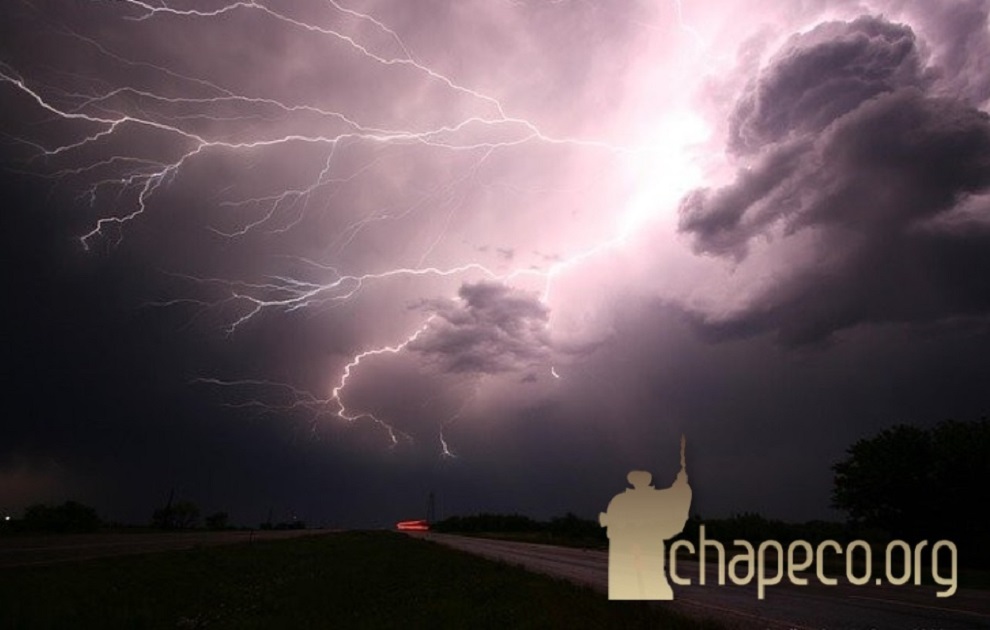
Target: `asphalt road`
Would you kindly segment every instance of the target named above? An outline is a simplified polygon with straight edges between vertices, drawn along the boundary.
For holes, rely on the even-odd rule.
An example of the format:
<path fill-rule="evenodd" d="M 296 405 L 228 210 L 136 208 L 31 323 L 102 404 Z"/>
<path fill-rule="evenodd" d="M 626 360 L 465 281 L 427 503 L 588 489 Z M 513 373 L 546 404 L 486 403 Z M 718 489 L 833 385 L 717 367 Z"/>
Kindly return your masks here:
<path fill-rule="evenodd" d="M 259 540 L 283 539 L 323 533 L 323 530 L 281 530 L 277 531 L 237 531 L 203 532 L 82 534 L 74 535 L 21 537 L 17 536 L 0 538 L 0 568 L 52 564 L 62 562 L 89 560 L 104 557 L 186 549 Z"/>
<path fill-rule="evenodd" d="M 758 600 L 755 584 L 744 586 L 718 586 L 713 573 L 706 573 L 708 585 L 674 586 L 675 601 L 656 604 L 670 607 L 695 618 L 713 618 L 732 628 L 791 629 L 799 630 L 868 629 L 948 630 L 990 628 L 990 592 L 961 588 L 950 598 L 938 598 L 934 586 L 857 586 L 847 585 L 825 586 L 811 581 L 808 586 L 781 585 L 768 587 L 765 599 Z M 448 546 L 589 586 L 607 594 L 607 552 L 431 533 L 418 535 Z M 698 576 L 698 563 L 678 562 L 678 573 L 683 576 Z"/>

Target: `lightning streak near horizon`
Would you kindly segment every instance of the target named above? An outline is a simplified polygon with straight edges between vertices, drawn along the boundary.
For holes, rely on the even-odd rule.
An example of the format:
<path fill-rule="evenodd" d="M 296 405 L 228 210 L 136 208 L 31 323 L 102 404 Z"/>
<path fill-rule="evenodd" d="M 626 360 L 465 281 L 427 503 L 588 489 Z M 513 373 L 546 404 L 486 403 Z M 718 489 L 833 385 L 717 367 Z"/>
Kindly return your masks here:
<path fill-rule="evenodd" d="M 368 63 L 397 72 L 418 74 L 424 81 L 470 103 L 475 112 L 447 123 L 415 129 L 365 124 L 355 116 L 313 105 L 292 103 L 268 96 L 247 95 L 213 80 L 159 64 L 133 60 L 92 38 L 65 28 L 60 33 L 102 57 L 124 66 L 152 72 L 192 91 L 182 94 L 77 77 L 85 86 L 76 90 L 56 88 L 21 75 L 13 66 L 0 61 L 0 82 L 53 119 L 74 124 L 80 136 L 64 143 L 19 140 L 34 152 L 24 168 L 58 181 L 84 179 L 80 198 L 93 207 L 110 198 L 114 211 L 99 217 L 78 239 L 86 250 L 101 240 L 113 245 L 123 237 L 126 226 L 148 212 L 153 199 L 204 156 L 251 153 L 276 148 L 326 147 L 319 174 L 308 184 L 241 199 L 223 198 L 217 206 L 251 213 L 235 229 L 209 226 L 221 239 L 237 239 L 257 231 L 279 234 L 297 226 L 318 194 L 360 177 L 374 166 L 373 160 L 351 174 L 337 174 L 335 166 L 339 150 L 356 145 L 418 147 L 471 156 L 469 167 L 446 184 L 424 192 L 403 208 L 379 209 L 347 225 L 334 244 L 340 252 L 359 235 L 380 223 L 401 220 L 428 205 L 447 206 L 447 221 L 419 258 L 419 264 L 362 273 L 341 273 L 336 267 L 301 257 L 295 261 L 332 278 L 314 282 L 286 274 L 272 274 L 262 283 L 176 274 L 179 278 L 208 290 L 220 290 L 222 297 L 207 300 L 184 298 L 154 303 L 159 306 L 193 303 L 205 311 L 232 313 L 223 324 L 227 334 L 235 334 L 243 325 L 269 311 L 287 312 L 332 306 L 348 301 L 372 283 L 399 278 L 480 277 L 505 284 L 524 277 L 538 281 L 540 299 L 547 304 L 556 278 L 626 239 L 633 224 L 625 216 L 614 233 L 542 268 L 522 265 L 497 268 L 475 261 L 447 266 L 425 264 L 459 207 L 455 189 L 460 182 L 470 180 L 495 152 L 527 144 L 565 147 L 622 156 L 648 156 L 662 149 L 662 144 L 625 145 L 592 138 L 560 136 L 543 131 L 535 121 L 508 113 L 512 109 L 495 96 L 476 90 L 417 59 L 397 32 L 375 17 L 328 0 L 326 7 L 340 16 L 360 22 L 393 43 L 401 54 L 376 53 L 372 45 L 338 29 L 298 18 L 255 1 L 234 2 L 211 9 L 179 9 L 170 5 L 124 0 L 124 20 L 138 23 L 156 20 L 191 21 L 220 20 L 249 13 L 279 26 L 334 40 Z M 197 383 L 227 388 L 245 388 L 269 392 L 267 401 L 252 399 L 231 405 L 276 410 L 307 410 L 318 416 L 333 415 L 349 422 L 368 419 L 386 431 L 392 444 L 412 437 L 376 415 L 349 409 L 344 400 L 348 383 L 365 361 L 402 352 L 430 327 L 433 314 L 400 341 L 356 352 L 345 364 L 325 397 L 276 381 L 200 378 Z M 170 143 L 160 159 L 112 151 L 112 143 L 128 131 L 159 134 Z M 269 133 L 254 130 L 245 121 L 264 120 L 276 113 L 315 121 L 313 132 Z M 454 456 L 442 431 L 460 416 L 462 409 L 440 426 L 439 441 L 444 456 Z M 202 123 L 246 123 L 238 132 L 225 134 Z M 233 108 L 247 108 L 248 114 L 221 114 Z M 71 163 L 45 171 L 38 166 L 64 162 Z M 554 379 L 561 378 L 555 366 L 549 368 Z"/>

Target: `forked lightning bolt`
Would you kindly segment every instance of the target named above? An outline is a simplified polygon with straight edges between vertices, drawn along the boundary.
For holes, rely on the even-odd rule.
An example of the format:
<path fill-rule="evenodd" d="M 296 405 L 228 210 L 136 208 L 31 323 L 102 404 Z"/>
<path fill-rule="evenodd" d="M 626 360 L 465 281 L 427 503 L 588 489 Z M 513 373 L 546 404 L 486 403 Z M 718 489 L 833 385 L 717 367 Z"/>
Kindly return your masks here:
<path fill-rule="evenodd" d="M 513 114 L 498 98 L 472 88 L 418 60 L 396 31 L 375 17 L 327 0 L 327 6 L 338 15 L 356 20 L 392 42 L 399 55 L 376 52 L 371 45 L 330 25 L 308 22 L 256 1 L 235 2 L 208 10 L 177 8 L 169 4 L 122 0 L 123 20 L 142 22 L 157 20 L 217 21 L 232 15 L 252 14 L 275 25 L 334 40 L 365 61 L 399 73 L 416 73 L 422 80 L 448 90 L 452 98 L 466 99 L 474 113 L 448 123 L 419 129 L 395 129 L 362 121 L 359 117 L 305 103 L 288 102 L 265 95 L 243 94 L 218 82 L 145 61 L 135 60 L 90 37 L 64 29 L 61 33 L 113 63 L 160 74 L 172 89 L 160 92 L 137 85 L 107 85 L 104 80 L 75 77 L 83 88 L 59 91 L 21 75 L 14 67 L 0 61 L 0 82 L 52 117 L 76 124 L 80 136 L 71 141 L 46 145 L 23 139 L 36 153 L 26 167 L 54 180 L 84 179 L 81 198 L 93 206 L 108 198 L 115 206 L 114 212 L 100 218 L 78 238 L 87 249 L 102 238 L 112 243 L 121 238 L 127 225 L 148 211 L 154 197 L 202 156 L 267 150 L 276 147 L 326 147 L 319 173 L 309 184 L 251 198 L 221 200 L 218 206 L 259 211 L 235 229 L 211 228 L 224 238 L 236 239 L 256 230 L 277 233 L 295 228 L 316 194 L 360 177 L 374 162 L 348 175 L 335 172 L 339 150 L 359 143 L 374 146 L 418 146 L 475 156 L 469 168 L 447 185 L 427 191 L 403 208 L 379 209 L 349 225 L 338 237 L 334 247 L 341 251 L 361 233 L 379 223 L 403 219 L 431 202 L 449 204 L 446 227 L 458 206 L 453 191 L 458 183 L 471 179 L 494 152 L 530 142 L 626 155 L 652 153 L 658 146 L 628 146 L 595 139 L 556 136 L 542 131 L 536 123 Z M 527 276 L 542 282 L 541 300 L 548 302 L 555 277 L 628 238 L 629 222 L 624 228 L 595 245 L 541 269 L 526 267 L 494 269 L 476 261 L 447 267 L 424 264 L 444 235 L 442 230 L 421 255 L 418 265 L 364 273 L 343 273 L 321 262 L 300 258 L 295 261 L 332 276 L 330 280 L 315 283 L 280 273 L 255 283 L 221 278 L 182 276 L 188 282 L 221 292 L 222 298 L 205 300 L 186 298 L 155 303 L 159 305 L 189 304 L 236 313 L 224 323 L 228 335 L 267 311 L 290 311 L 330 306 L 350 300 L 370 283 L 401 277 L 465 277 L 472 274 L 507 283 Z M 372 413 L 353 411 L 344 402 L 346 386 L 363 363 L 379 356 L 401 353 L 430 327 L 433 315 L 400 342 L 355 353 L 346 364 L 325 398 L 273 380 L 198 379 L 199 384 L 268 391 L 267 402 L 251 399 L 231 405 L 279 410 L 309 410 L 318 416 L 328 414 L 349 421 L 370 420 L 384 429 L 393 445 L 411 437 Z M 250 138 L 202 126 L 203 120 L 217 123 L 262 118 L 270 114 L 307 116 L 319 122 L 317 131 L 284 134 L 255 130 Z M 180 148 L 157 159 L 105 152 L 104 144 L 131 130 L 155 131 L 173 140 Z M 453 457 L 443 430 L 459 418 L 462 410 L 440 425 L 439 438 L 443 456 Z M 553 378 L 561 378 L 555 367 L 549 367 Z M 220 110 L 240 113 L 219 115 Z"/>

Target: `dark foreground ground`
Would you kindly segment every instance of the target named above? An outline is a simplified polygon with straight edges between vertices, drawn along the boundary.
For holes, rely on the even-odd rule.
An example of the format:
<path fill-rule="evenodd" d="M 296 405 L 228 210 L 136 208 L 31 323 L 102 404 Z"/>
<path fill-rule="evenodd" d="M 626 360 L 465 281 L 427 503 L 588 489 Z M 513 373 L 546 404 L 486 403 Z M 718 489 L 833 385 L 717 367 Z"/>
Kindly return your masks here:
<path fill-rule="evenodd" d="M 53 535 L 16 535 L 0 537 L 0 569 L 11 567 L 43 565 L 124 555 L 143 554 L 160 551 L 177 550 L 267 540 L 277 540 L 300 537 L 329 530 L 197 531 L 174 532 L 107 532 L 83 534 Z"/>
<path fill-rule="evenodd" d="M 469 555 L 431 542 L 388 532 L 342 532 L 287 540 L 265 541 L 43 565 L 0 568 L 0 628 L 457 628 L 709 628 L 641 602 L 611 602 L 589 589 Z"/>

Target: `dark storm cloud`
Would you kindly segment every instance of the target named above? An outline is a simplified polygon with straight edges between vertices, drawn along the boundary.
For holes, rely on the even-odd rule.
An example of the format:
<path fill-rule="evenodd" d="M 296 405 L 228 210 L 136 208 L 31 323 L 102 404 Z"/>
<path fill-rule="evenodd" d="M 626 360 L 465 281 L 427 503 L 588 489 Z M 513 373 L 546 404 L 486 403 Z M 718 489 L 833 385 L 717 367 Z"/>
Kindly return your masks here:
<path fill-rule="evenodd" d="M 790 136 L 820 131 L 840 116 L 851 111 L 870 98 L 902 87 L 922 85 L 924 81 L 914 34 L 909 27 L 865 16 L 850 23 L 827 23 L 793 39 L 771 65 L 742 95 L 730 120 L 730 147 L 741 154 L 758 152 L 769 143 L 778 142 Z"/>
<path fill-rule="evenodd" d="M 498 373 L 517 370 L 546 361 L 551 357 L 551 348 L 546 332 L 549 311 L 536 295 L 491 282 L 462 285 L 459 293 L 460 301 L 436 300 L 427 304 L 435 314 L 424 331 L 408 346 L 409 350 L 420 354 L 428 361 L 439 364 L 444 371 L 459 373 Z"/>
<path fill-rule="evenodd" d="M 809 151 L 809 142 L 801 142 L 782 146 L 769 154 L 754 167 L 740 172 L 734 184 L 716 190 L 698 189 L 688 194 L 682 202 L 680 228 L 695 235 L 695 249 L 712 254 L 731 254 L 738 258 L 744 257 L 748 239 L 763 229 L 777 217 L 782 205 L 793 193 L 788 184 L 794 181 L 802 156 Z"/>
<path fill-rule="evenodd" d="M 985 229 L 936 229 L 964 203 L 971 207 L 990 186 L 990 117 L 964 100 L 936 96 L 919 63 L 918 45 L 910 29 L 874 18 L 861 18 L 846 24 L 827 24 L 793 40 L 741 97 L 733 116 L 730 147 L 751 161 L 727 187 L 692 191 L 681 203 L 680 229 L 693 237 L 696 251 L 744 260 L 756 245 L 757 237 L 765 237 L 782 280 L 762 289 L 742 312 L 707 322 L 717 331 L 734 334 L 776 329 L 787 341 L 813 341 L 862 322 L 935 321 L 960 316 L 985 314 L 990 306 L 990 291 L 971 280 L 973 270 L 990 265 Z M 805 252 L 774 257 L 772 252 L 803 236 Z M 986 221 L 986 212 L 969 212 L 976 225 Z"/>

